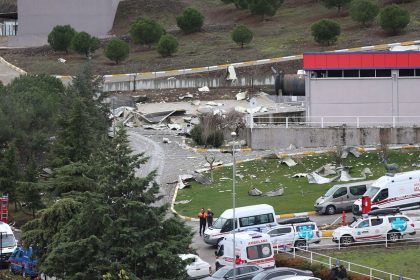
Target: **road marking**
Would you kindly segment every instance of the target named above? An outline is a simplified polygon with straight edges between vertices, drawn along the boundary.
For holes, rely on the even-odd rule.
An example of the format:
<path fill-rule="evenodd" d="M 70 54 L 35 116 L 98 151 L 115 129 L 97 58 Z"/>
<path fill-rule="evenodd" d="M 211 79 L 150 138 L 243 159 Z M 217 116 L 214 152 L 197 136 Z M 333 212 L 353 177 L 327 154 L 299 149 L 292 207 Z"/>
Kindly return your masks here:
<path fill-rule="evenodd" d="M 271 61 L 270 60 L 272 59 L 262 59 L 260 60 L 255 61 L 258 63 Z"/>

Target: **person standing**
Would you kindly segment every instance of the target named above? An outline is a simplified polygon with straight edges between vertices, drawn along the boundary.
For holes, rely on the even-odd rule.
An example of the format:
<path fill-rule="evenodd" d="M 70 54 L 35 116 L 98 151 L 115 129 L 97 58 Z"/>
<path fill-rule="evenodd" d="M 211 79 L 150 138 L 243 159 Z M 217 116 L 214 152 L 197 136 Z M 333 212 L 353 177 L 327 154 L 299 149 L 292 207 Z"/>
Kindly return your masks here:
<path fill-rule="evenodd" d="M 347 271 L 343 265 L 340 265 L 339 269 L 338 270 L 337 279 L 340 280 L 345 280 L 349 279 L 347 277 Z"/>
<path fill-rule="evenodd" d="M 337 280 L 338 272 L 338 268 L 339 267 L 335 266 L 331 269 L 330 276 L 330 280 Z"/>
<path fill-rule="evenodd" d="M 199 232 L 200 236 L 202 236 L 202 232 L 204 234 L 206 228 L 207 218 L 207 213 L 206 213 L 204 208 L 201 208 L 201 209 L 198 215 L 200 225 Z"/>
<path fill-rule="evenodd" d="M 208 227 L 211 227 L 213 223 L 213 218 L 214 214 L 210 208 L 208 208 L 207 213 L 207 219 Z"/>

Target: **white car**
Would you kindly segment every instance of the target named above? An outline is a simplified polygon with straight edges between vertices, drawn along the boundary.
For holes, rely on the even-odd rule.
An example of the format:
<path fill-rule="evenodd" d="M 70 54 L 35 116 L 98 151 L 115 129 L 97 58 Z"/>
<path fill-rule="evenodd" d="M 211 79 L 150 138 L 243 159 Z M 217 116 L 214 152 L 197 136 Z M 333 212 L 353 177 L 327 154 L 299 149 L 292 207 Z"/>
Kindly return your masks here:
<path fill-rule="evenodd" d="M 371 215 L 357 219 L 353 223 L 348 226 L 340 227 L 333 232 L 333 241 L 338 243 L 339 242 L 344 245 L 350 245 L 351 243 L 364 241 L 385 240 L 386 237 L 390 241 L 395 241 L 407 234 L 413 235 L 416 233 L 413 221 L 408 217 L 402 214 L 395 214 L 391 215 Z"/>
<path fill-rule="evenodd" d="M 309 244 L 314 243 L 319 243 L 321 239 L 320 238 L 320 233 L 317 226 L 314 222 L 310 221 L 308 217 L 302 218 L 296 218 L 290 219 L 283 221 L 280 225 L 273 227 L 266 232 L 269 236 L 274 248 L 277 248 L 286 250 L 291 247 L 305 247 Z"/>
<path fill-rule="evenodd" d="M 270 280 L 320 280 L 322 279 L 310 276 L 281 276 L 279 277 L 273 278 Z"/>
<path fill-rule="evenodd" d="M 199 257 L 197 255 L 191 254 L 180 254 L 179 257 L 183 260 L 188 260 L 188 265 L 186 266 L 186 270 L 189 277 L 189 279 L 196 279 L 203 278 L 210 275 L 212 271 L 210 264 L 204 261 Z"/>

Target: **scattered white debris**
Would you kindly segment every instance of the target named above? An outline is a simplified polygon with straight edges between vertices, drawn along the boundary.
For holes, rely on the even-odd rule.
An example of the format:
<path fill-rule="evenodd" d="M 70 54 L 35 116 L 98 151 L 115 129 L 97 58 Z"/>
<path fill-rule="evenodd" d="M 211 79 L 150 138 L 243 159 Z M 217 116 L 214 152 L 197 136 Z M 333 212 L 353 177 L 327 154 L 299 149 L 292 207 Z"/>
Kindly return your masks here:
<path fill-rule="evenodd" d="M 200 100 L 195 100 L 190 103 L 195 106 L 199 106 L 201 102 Z"/>
<path fill-rule="evenodd" d="M 223 106 L 223 103 L 217 103 L 213 101 L 210 101 L 206 103 L 206 105 L 211 106 Z"/>
<path fill-rule="evenodd" d="M 210 90 L 208 86 L 204 86 L 200 88 L 197 90 L 200 92 L 209 92 Z"/>
<path fill-rule="evenodd" d="M 285 163 L 288 167 L 292 167 L 297 165 L 297 164 L 292 158 L 288 157 L 286 158 L 281 160 L 280 163 Z"/>
<path fill-rule="evenodd" d="M 67 62 L 66 61 L 66 59 L 60 58 L 58 58 L 58 62 L 63 63 Z"/>
<path fill-rule="evenodd" d="M 292 174 L 292 178 L 296 178 L 307 177 L 307 173 L 297 173 L 293 175 Z"/>
<path fill-rule="evenodd" d="M 177 201 L 173 204 L 187 204 L 191 202 L 193 200 L 183 200 L 179 201 Z"/>
<path fill-rule="evenodd" d="M 236 93 L 236 98 L 238 101 L 246 99 L 247 93 L 247 91 L 242 92 L 240 91 L 237 95 Z"/>
<path fill-rule="evenodd" d="M 163 138 L 162 141 L 163 143 L 168 144 L 172 142 L 167 138 Z"/>

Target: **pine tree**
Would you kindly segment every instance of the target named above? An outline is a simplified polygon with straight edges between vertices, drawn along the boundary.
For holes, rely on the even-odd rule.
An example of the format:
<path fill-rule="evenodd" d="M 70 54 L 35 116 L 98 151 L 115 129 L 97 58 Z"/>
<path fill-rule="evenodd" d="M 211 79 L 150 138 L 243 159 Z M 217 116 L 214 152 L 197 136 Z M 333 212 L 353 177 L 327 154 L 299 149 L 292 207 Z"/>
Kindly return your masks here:
<path fill-rule="evenodd" d="M 6 149 L 0 156 L 0 189 L 3 194 L 8 196 L 10 201 L 14 203 L 16 211 L 17 209 L 18 196 L 17 187 L 17 183 L 19 179 L 18 166 L 16 150 L 15 146 L 12 145 Z"/>

